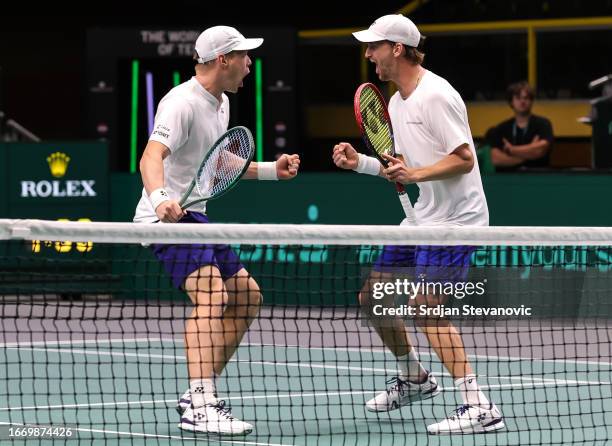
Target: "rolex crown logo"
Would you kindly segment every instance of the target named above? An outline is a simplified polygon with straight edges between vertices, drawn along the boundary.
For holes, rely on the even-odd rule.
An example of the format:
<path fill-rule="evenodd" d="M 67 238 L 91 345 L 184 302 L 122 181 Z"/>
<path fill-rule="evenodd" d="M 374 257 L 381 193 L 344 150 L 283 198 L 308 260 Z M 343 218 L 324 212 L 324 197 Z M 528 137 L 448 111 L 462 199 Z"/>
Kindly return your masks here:
<path fill-rule="evenodd" d="M 60 152 L 56 152 L 51 154 L 47 157 L 47 161 L 49 165 L 51 173 L 54 177 L 59 178 L 64 176 L 66 172 L 68 164 L 70 161 L 70 157 L 64 153 Z"/>

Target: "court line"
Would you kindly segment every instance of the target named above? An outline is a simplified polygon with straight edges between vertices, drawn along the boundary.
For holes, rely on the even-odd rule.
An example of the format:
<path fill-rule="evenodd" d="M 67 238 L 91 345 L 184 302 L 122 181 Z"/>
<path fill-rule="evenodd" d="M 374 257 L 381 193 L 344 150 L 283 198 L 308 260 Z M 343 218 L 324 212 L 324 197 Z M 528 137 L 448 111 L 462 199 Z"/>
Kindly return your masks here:
<path fill-rule="evenodd" d="M 57 409 L 84 408 L 115 406 L 148 405 L 169 404 L 176 404 L 179 397 L 171 399 L 136 401 L 113 402 L 97 403 L 81 403 L 56 405 L 38 406 L 6 407 L 0 407 L 0 411 L 28 410 Z M 356 394 L 364 394 L 375 393 L 375 391 L 347 391 L 327 392 L 304 392 L 281 394 L 248 395 L 237 397 L 227 397 L 221 399 L 228 400 L 247 400 L 270 399 L 277 399 L 301 397 L 338 396 Z"/>
<path fill-rule="evenodd" d="M 319 364 L 312 362 L 298 363 L 294 362 L 262 361 L 233 359 L 229 362 L 241 362 L 250 364 L 292 367 L 297 367 L 340 370 L 348 370 L 364 372 L 373 372 L 391 374 L 397 374 L 397 369 L 376 368 L 368 367 Z M 78 354 L 101 356 L 115 356 L 147 358 L 168 359 L 186 361 L 186 356 L 143 353 L 116 352 L 93 350 L 57 349 L 51 349 L 28 347 L 11 347 L 8 349 L 63 353 Z M 480 375 L 478 376 L 494 379 L 501 379 L 522 381 L 543 382 L 553 385 L 584 384 L 587 385 L 608 385 L 612 384 L 611 382 L 582 380 L 572 380 L 552 378 L 543 378 L 527 376 L 510 376 Z M 433 373 L 438 376 L 451 376 L 446 372 L 442 373 Z"/>
<path fill-rule="evenodd" d="M 146 353 L 116 352 L 95 350 L 60 349 L 48 348 L 24 347 L 7 347 L 11 350 L 23 350 L 60 353 L 78 354 L 98 356 L 112 356 L 139 357 L 163 359 L 168 359 L 186 361 L 186 357 L 178 355 L 169 355 Z M 294 367 L 319 368 L 324 368 L 342 370 L 366 371 L 386 373 L 396 373 L 396 370 L 380 368 L 372 368 L 352 366 L 326 365 L 322 364 L 285 362 L 261 361 L 232 359 L 230 362 L 246 362 L 252 364 L 281 366 Z"/>
<path fill-rule="evenodd" d="M 53 341 L 30 341 L 22 342 L 0 343 L 0 347 L 7 347 L 56 345 L 103 344 L 122 343 L 161 342 L 182 343 L 183 339 L 177 338 L 151 337 L 143 337 L 145 338 L 111 339 L 100 339 Z M 551 359 L 531 358 L 516 356 L 480 355 L 470 354 L 469 357 L 474 358 L 490 360 L 519 361 L 530 361 L 560 363 L 567 363 L 588 365 L 607 366 L 612 367 L 612 362 L 571 359 L 566 358 L 562 359 Z M 246 342 L 241 344 L 241 346 L 254 346 L 269 347 L 292 348 L 299 348 L 315 350 L 334 351 L 339 350 L 353 352 L 369 352 L 381 354 L 386 354 L 390 353 L 383 348 L 344 347 L 340 346 L 334 347 L 316 347 L 285 344 L 251 343 Z M 436 357 L 435 353 L 427 351 L 421 351 L 417 354 L 433 357 Z"/>
<path fill-rule="evenodd" d="M 51 341 L 21 341 L 4 343 L 0 343 L 0 348 L 36 346 L 55 345 L 76 345 L 99 344 L 128 343 L 160 342 L 168 341 L 170 338 L 154 337 L 145 337 L 141 338 L 134 338 L 94 339 L 63 340 Z M 175 343 L 177 341 L 173 338 L 171 338 Z"/>
<path fill-rule="evenodd" d="M 331 351 L 343 350 L 344 351 L 361 353 L 366 352 L 389 355 L 391 353 L 384 348 L 371 347 L 369 348 L 359 347 L 348 347 L 340 346 L 332 347 L 306 346 L 286 344 L 256 343 L 252 342 L 243 342 L 239 346 L 253 346 L 268 347 L 291 348 Z M 567 363 L 606 366 L 612 367 L 612 362 L 572 359 L 567 358 L 561 359 L 553 359 L 531 358 L 515 356 L 481 355 L 471 354 L 467 356 L 471 358 L 503 360 L 512 361 L 529 361 L 561 363 Z M 164 342 L 182 343 L 184 341 L 179 338 L 159 338 L 159 341 Z M 419 351 L 417 355 L 423 355 L 437 358 L 437 354 L 427 351 Z"/>
<path fill-rule="evenodd" d="M 492 358 L 499 361 L 520 361 L 558 363 L 564 363 L 588 365 L 594 365 L 606 367 L 612 367 L 612 362 L 600 361 L 582 360 L 566 358 L 562 359 L 546 359 L 538 358 L 516 357 L 508 356 L 486 355 L 476 355 L 470 354 L 469 357 L 474 358 L 490 360 Z M 423 352 L 424 355 L 433 356 L 437 356 L 433 353 L 427 352 Z"/>
<path fill-rule="evenodd" d="M 212 439 L 209 437 L 187 437 L 171 435 L 151 434 L 136 432 L 128 432 L 99 429 L 92 429 L 68 426 L 67 427 L 76 431 L 119 435 L 152 438 L 162 438 L 184 440 L 200 441 L 204 439 Z M 221 443 L 238 444 L 264 446 L 295 446 L 293 445 L 271 443 L 253 442 L 235 440 L 223 440 L 215 438 L 214 440 Z M 66 426 L 64 425 L 51 425 L 31 424 L 27 424 L 11 422 L 4 422 L 0 421 L 0 425 L 13 425 L 29 427 L 43 426 L 47 427 L 51 427 Z M 16 438 L 19 440 L 25 440 L 25 438 Z M 73 438 L 65 437 L 67 440 Z"/>
<path fill-rule="evenodd" d="M 8 350 L 24 350 L 44 352 L 78 354 L 98 356 L 112 356 L 153 358 L 162 359 L 182 360 L 186 362 L 186 358 L 183 356 L 146 353 L 117 352 L 96 350 L 62 349 L 48 348 L 26 347 L 19 346 L 21 347 L 7 347 Z"/>
<path fill-rule="evenodd" d="M 241 360 L 231 360 L 231 362 L 241 362 L 255 364 L 281 366 L 315 368 L 329 369 L 348 370 L 367 371 L 382 372 L 392 374 L 398 374 L 398 369 L 387 369 L 352 366 L 330 365 L 312 363 L 308 362 L 303 363 L 287 362 L 261 361 Z M 612 382 L 606 382 L 582 380 L 570 380 L 550 378 L 544 378 L 525 376 L 506 376 L 484 375 L 477 375 L 480 377 L 524 381 L 546 382 L 552 384 L 589 384 L 608 385 Z M 437 376 L 452 376 L 447 372 L 433 374 Z"/>
<path fill-rule="evenodd" d="M 550 359 L 532 358 L 513 356 L 480 355 L 468 354 L 469 358 L 489 359 L 513 361 L 529 361 L 561 363 L 567 363 L 606 366 L 612 367 L 612 362 L 583 360 L 565 358 L 563 359 Z M 382 348 L 345 347 L 317 347 L 282 344 L 255 343 L 241 343 L 240 346 L 261 346 L 268 347 L 291 348 L 308 349 L 315 350 L 334 351 L 339 350 L 353 352 L 367 352 L 383 354 L 388 354 L 389 352 Z M 417 355 L 421 355 L 437 357 L 437 355 L 428 351 L 419 351 Z M 175 339 L 174 342 L 183 342 L 179 339 Z"/>
<path fill-rule="evenodd" d="M 104 407 L 127 406 L 144 406 L 142 405 L 177 404 L 178 397 L 170 399 L 135 401 L 118 401 L 99 403 L 82 403 L 35 406 L 5 407 L 0 407 L 0 412 L 23 410 L 45 410 Z M 367 394 L 376 394 L 378 390 L 355 390 L 353 391 L 340 391 L 308 392 L 285 393 L 275 394 L 247 395 L 232 397 L 224 397 L 223 400 L 248 400 L 271 399 L 300 398 L 331 396 L 362 395 Z M 489 385 L 485 384 L 480 386 L 484 390 L 494 389 L 513 388 L 529 389 L 539 387 L 544 387 L 549 385 L 549 383 L 530 383 L 529 385 L 503 384 Z M 445 387 L 439 386 L 441 392 L 454 392 L 457 390 L 453 387 Z"/>
<path fill-rule="evenodd" d="M 5 407 L 0 407 L 0 411 L 29 410 L 36 410 L 49 409 L 47 410 L 61 409 L 82 408 L 86 407 L 91 408 L 100 407 L 104 407 L 140 405 L 154 405 L 172 403 L 176 404 L 179 399 L 175 398 L 174 399 L 160 400 L 127 401 L 118 402 L 118 401 L 99 403 L 80 403 L 37 406 Z"/>

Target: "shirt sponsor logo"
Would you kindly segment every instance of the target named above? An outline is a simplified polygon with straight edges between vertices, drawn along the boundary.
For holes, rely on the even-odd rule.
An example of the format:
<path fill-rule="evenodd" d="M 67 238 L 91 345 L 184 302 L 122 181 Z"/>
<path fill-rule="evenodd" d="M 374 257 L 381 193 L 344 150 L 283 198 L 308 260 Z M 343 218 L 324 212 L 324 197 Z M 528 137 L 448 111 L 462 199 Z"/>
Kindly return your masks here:
<path fill-rule="evenodd" d="M 169 137 L 170 129 L 162 124 L 158 124 L 155 128 L 155 130 L 151 133 L 154 135 L 158 135 L 164 138 L 168 139 Z"/>
<path fill-rule="evenodd" d="M 169 134 L 156 130 L 152 132 L 154 135 L 158 135 L 162 137 L 167 139 L 169 136 Z"/>

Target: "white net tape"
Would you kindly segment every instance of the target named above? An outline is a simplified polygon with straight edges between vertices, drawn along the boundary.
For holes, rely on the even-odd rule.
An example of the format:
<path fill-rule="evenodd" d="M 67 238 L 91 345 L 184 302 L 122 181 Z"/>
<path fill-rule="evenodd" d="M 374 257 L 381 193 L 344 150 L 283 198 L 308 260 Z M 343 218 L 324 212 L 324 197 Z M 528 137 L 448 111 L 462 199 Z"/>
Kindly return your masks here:
<path fill-rule="evenodd" d="M 103 243 L 197 243 L 243 243 L 276 245 L 291 244 L 320 244 L 353 245 L 375 244 L 412 245 L 466 245 L 489 246 L 501 245 L 548 246 L 612 246 L 612 227 L 527 227 L 425 226 L 416 227 L 404 226 L 254 224 L 158 224 L 91 222 L 63 222 L 39 220 L 20 220 L 0 219 L 0 239 L 88 241 Z"/>

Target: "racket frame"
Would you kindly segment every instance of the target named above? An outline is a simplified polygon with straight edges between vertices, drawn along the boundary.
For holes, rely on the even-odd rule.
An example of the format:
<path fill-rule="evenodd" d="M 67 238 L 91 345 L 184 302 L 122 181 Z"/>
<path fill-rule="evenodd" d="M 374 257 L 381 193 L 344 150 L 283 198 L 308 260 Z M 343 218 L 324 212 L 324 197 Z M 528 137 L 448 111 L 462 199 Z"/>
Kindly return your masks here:
<path fill-rule="evenodd" d="M 370 89 L 376 96 L 383 106 L 382 109 L 384 119 L 388 125 L 391 139 L 390 155 L 394 157 L 398 156 L 395 151 L 395 145 L 393 129 L 386 102 L 379 90 L 373 83 L 365 83 L 360 85 L 356 91 L 354 98 L 354 111 L 357 123 L 363 140 L 366 146 L 386 169 L 390 164 L 376 151 L 367 134 L 363 117 L 361 110 L 361 98 L 363 90 Z M 416 215 L 407 193 L 404 185 L 399 182 L 395 182 L 395 187 L 407 220 L 411 225 L 417 225 Z"/>
<path fill-rule="evenodd" d="M 220 137 L 216 141 L 207 153 L 200 164 L 197 171 L 188 188 L 181 198 L 179 204 L 182 209 L 186 209 L 195 204 L 218 198 L 226 193 L 234 187 L 240 180 L 250 165 L 255 153 L 255 146 L 252 134 L 249 129 L 243 126 L 237 126 L 228 130 Z M 193 200 L 189 202 L 186 202 L 189 197 L 195 188 L 197 179 L 200 173 L 218 146 L 223 143 L 230 133 L 233 133 L 239 130 L 245 131 L 249 138 L 250 150 L 249 155 L 239 175 L 224 189 L 208 197 L 204 197 Z"/>

